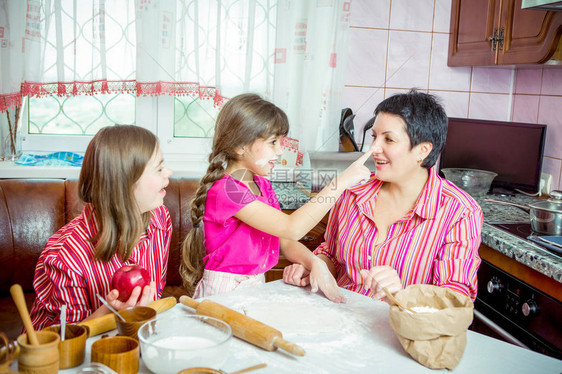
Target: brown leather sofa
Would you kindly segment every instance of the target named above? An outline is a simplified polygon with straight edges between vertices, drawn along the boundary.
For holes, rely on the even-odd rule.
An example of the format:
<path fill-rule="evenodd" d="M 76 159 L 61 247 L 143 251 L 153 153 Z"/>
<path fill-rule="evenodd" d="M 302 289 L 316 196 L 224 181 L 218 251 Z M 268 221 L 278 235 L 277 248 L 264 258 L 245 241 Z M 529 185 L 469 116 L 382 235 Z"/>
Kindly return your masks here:
<path fill-rule="evenodd" d="M 23 288 L 29 309 L 35 297 L 32 285 L 37 260 L 49 237 L 70 220 L 80 214 L 83 206 L 76 193 L 77 181 L 61 179 L 0 179 L 0 331 L 4 332 L 10 339 L 14 339 L 21 333 L 22 323 L 9 291 L 12 284 L 19 283 Z M 178 270 L 180 259 L 181 242 L 192 227 L 189 212 L 189 202 L 193 197 L 198 186 L 198 180 L 179 178 L 172 178 L 166 190 L 165 204 L 170 211 L 173 227 L 166 286 L 163 296 L 180 296 L 185 293 Z"/>

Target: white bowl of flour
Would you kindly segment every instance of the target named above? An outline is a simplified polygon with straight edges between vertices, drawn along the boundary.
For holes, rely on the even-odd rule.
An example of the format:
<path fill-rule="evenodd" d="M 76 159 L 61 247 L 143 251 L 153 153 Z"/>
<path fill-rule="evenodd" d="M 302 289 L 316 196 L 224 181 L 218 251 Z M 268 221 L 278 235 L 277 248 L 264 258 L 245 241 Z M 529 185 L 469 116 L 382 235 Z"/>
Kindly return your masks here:
<path fill-rule="evenodd" d="M 184 369 L 195 367 L 207 367 L 219 370 L 226 360 L 232 337 L 232 329 L 227 323 L 211 317 L 196 315 L 183 315 L 169 318 L 162 318 L 153 320 L 146 323 L 138 330 L 138 335 L 143 363 L 154 373 L 174 374 Z"/>

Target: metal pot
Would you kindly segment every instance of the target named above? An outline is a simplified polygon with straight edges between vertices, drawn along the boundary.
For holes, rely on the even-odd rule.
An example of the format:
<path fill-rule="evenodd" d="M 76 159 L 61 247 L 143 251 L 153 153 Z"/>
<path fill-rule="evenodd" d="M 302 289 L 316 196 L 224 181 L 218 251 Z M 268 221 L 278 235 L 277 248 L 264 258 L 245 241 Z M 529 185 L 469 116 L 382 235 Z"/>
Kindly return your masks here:
<path fill-rule="evenodd" d="M 562 192 L 558 191 L 552 191 L 561 193 L 557 196 L 551 194 L 552 198 L 547 200 L 540 201 L 529 205 L 531 225 L 532 230 L 539 233 L 549 235 L 555 235 L 559 236 L 562 235 L 562 198 Z"/>
<path fill-rule="evenodd" d="M 516 206 L 530 212 L 530 220 L 532 231 L 542 234 L 560 236 L 562 235 L 562 191 L 551 191 L 551 199 L 538 201 L 527 206 L 513 203 L 489 199 L 485 200 L 492 202 Z"/>

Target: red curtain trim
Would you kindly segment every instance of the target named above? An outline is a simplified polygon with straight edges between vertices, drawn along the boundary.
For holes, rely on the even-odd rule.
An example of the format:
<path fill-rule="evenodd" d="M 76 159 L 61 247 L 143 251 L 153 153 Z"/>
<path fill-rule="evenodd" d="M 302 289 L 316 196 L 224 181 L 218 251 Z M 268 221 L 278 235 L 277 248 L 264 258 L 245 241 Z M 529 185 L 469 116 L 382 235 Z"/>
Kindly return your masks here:
<path fill-rule="evenodd" d="M 7 110 L 21 105 L 22 96 L 21 96 L 20 92 L 15 92 L 17 93 L 1 94 L 0 97 L 0 112 L 6 112 Z"/>
<path fill-rule="evenodd" d="M 117 81 L 97 80 L 99 81 L 79 82 L 80 81 L 68 82 L 42 83 L 24 81 L 21 86 L 21 95 L 18 102 L 21 103 L 21 96 L 41 97 L 52 96 L 58 96 L 60 97 L 69 96 L 120 93 L 129 93 L 137 96 L 156 96 L 165 95 L 198 97 L 203 100 L 213 100 L 215 106 L 221 108 L 228 98 L 222 96 L 216 87 L 202 86 L 197 83 L 189 82 L 167 82 L 163 81 L 153 82 L 138 82 L 134 80 Z M 0 95 L 3 99 L 5 95 Z M 0 112 L 2 108 L 0 105 Z"/>

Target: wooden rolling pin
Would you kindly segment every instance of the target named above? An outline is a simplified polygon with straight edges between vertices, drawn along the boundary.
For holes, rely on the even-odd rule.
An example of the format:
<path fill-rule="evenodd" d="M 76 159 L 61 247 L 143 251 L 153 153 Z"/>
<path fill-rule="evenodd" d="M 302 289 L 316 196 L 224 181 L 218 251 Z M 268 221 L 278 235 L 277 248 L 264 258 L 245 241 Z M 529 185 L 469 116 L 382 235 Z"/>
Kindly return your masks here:
<path fill-rule="evenodd" d="M 265 324 L 254 319 L 215 302 L 208 300 L 204 300 L 199 302 L 187 296 L 180 296 L 179 302 L 195 310 L 197 314 L 216 318 L 227 323 L 231 326 L 234 335 L 243 340 L 269 351 L 273 351 L 278 348 L 298 356 L 305 356 L 305 350 L 301 347 L 284 339 L 281 332 Z"/>
<path fill-rule="evenodd" d="M 112 312 L 103 316 L 95 318 L 78 323 L 78 325 L 86 326 L 89 330 L 89 336 L 93 336 L 101 334 L 112 330 L 117 328 L 115 318 L 115 316 Z M 148 306 L 156 310 L 157 313 L 163 312 L 171 308 L 177 304 L 175 297 L 168 297 L 151 302 Z"/>

